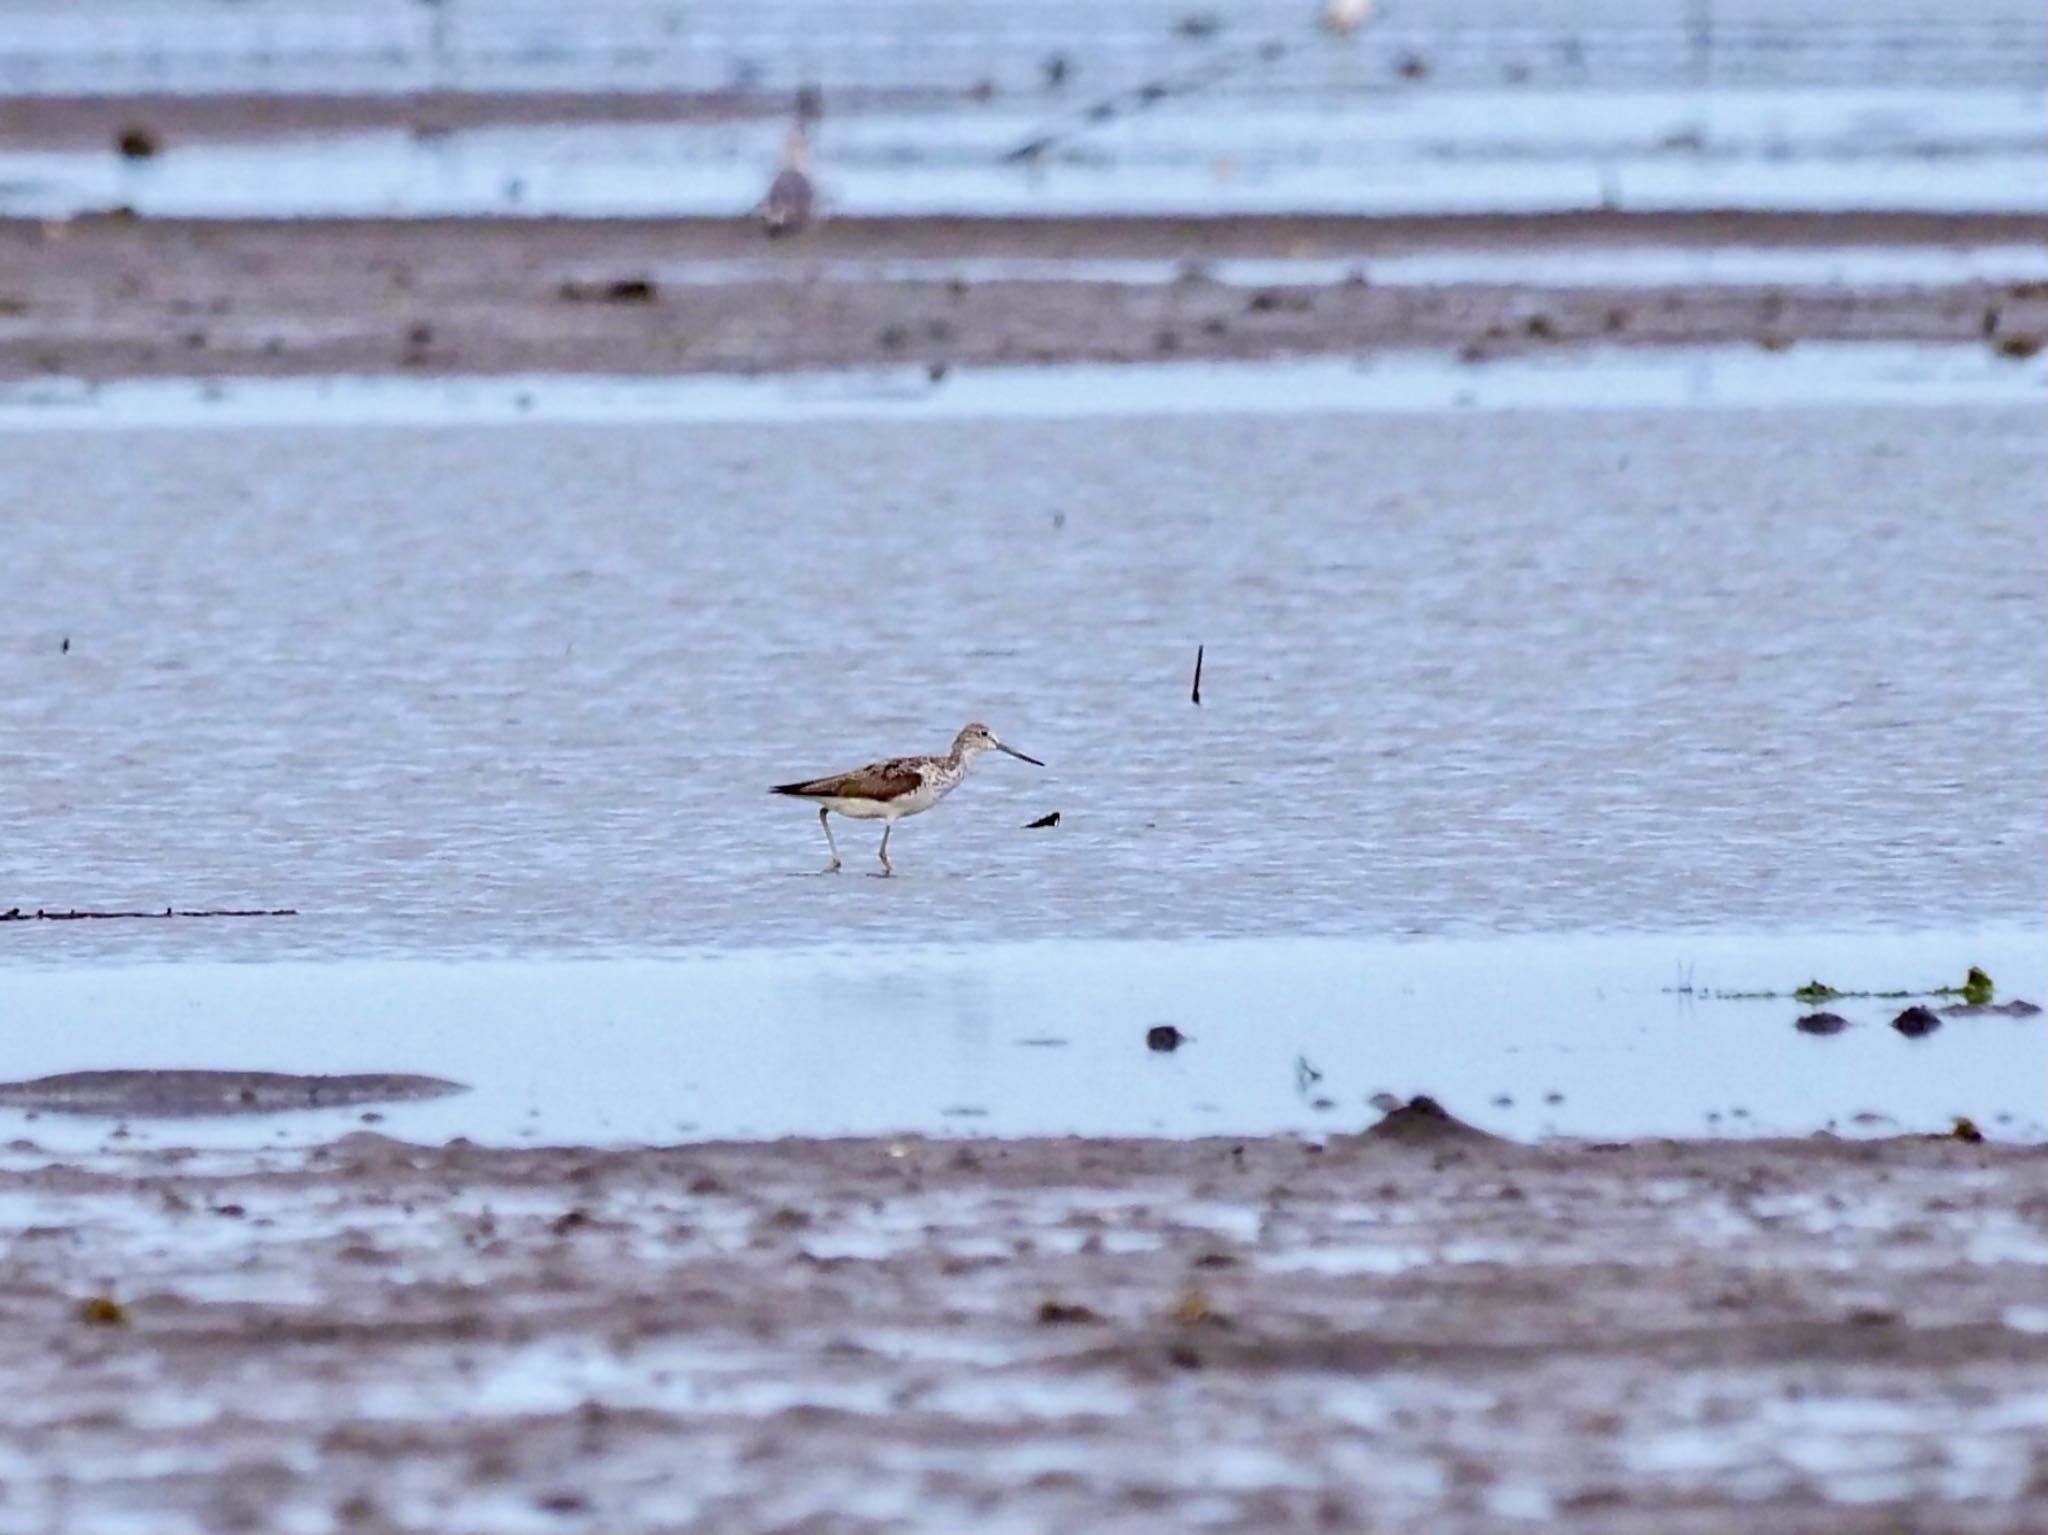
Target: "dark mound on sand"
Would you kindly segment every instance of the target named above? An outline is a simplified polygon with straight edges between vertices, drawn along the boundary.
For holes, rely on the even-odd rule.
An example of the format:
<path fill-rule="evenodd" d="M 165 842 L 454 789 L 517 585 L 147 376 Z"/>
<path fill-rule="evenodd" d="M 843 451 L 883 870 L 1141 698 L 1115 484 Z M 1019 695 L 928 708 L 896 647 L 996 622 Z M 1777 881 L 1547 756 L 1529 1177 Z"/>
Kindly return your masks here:
<path fill-rule="evenodd" d="M 1923 1037 L 1941 1028 L 1942 1020 L 1932 1009 L 1917 1005 L 1902 1010 L 1892 1021 L 1891 1027 L 1902 1035 L 1911 1038 Z"/>
<path fill-rule="evenodd" d="M 1508 1143 L 1453 1116 L 1434 1099 L 1425 1095 L 1419 1095 L 1387 1113 L 1379 1122 L 1365 1130 L 1358 1139 L 1368 1142 L 1397 1144 L 1432 1149 L 1504 1145 Z"/>
<path fill-rule="evenodd" d="M 1826 1036 L 1839 1033 L 1849 1027 L 1849 1020 L 1839 1014 L 1831 1012 L 1815 1012 L 1795 1019 L 1794 1027 L 1800 1032 L 1812 1035 Z"/>

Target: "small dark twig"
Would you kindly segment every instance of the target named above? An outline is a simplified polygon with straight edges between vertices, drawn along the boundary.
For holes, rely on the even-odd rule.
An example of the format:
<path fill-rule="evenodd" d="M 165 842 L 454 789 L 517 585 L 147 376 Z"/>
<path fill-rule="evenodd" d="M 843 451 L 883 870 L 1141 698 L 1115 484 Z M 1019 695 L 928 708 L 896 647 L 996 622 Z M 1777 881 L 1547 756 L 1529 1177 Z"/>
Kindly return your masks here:
<path fill-rule="evenodd" d="M 1191 702 L 1197 706 L 1201 706 L 1201 680 L 1205 646 L 1198 645 L 1191 695 Z"/>
<path fill-rule="evenodd" d="M 176 918 L 245 918 L 297 916 L 297 909 L 175 909 L 167 907 L 161 911 L 106 911 L 80 910 L 52 911 L 39 908 L 31 912 L 17 907 L 0 913 L 0 922 L 118 920 L 160 920 Z"/>
<path fill-rule="evenodd" d="M 1143 111 L 1173 97 L 1194 94 L 1251 66 L 1273 64 L 1308 41 L 1273 38 L 1249 48 L 1213 56 L 1184 70 L 1164 75 L 1115 92 L 1089 105 L 1062 126 L 1051 127 L 1000 156 L 1001 164 L 1029 163 L 1068 140 L 1080 137 L 1094 125 L 1110 122 L 1123 115 Z"/>

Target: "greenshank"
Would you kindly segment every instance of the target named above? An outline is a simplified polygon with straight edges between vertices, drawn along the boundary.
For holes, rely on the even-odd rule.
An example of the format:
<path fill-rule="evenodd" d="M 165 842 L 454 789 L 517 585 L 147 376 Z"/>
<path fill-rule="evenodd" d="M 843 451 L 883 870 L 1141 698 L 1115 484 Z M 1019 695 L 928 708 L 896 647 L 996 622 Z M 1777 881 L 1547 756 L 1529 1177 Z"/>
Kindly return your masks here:
<path fill-rule="evenodd" d="M 812 220 L 815 198 L 809 174 L 809 141 L 804 123 L 800 120 L 788 131 L 779 171 L 757 210 L 764 231 L 771 238 L 802 234 Z"/>
<path fill-rule="evenodd" d="M 1040 767 L 1045 763 L 1003 744 L 984 724 L 970 723 L 958 733 L 948 753 L 881 760 L 845 773 L 776 786 L 770 792 L 816 803 L 832 858 L 825 872 L 836 872 L 842 867 L 828 819 L 832 811 L 853 819 L 883 819 L 886 823 L 879 850 L 883 878 L 894 873 L 886 850 L 895 821 L 928 810 L 962 781 L 976 756 L 993 749 Z"/>

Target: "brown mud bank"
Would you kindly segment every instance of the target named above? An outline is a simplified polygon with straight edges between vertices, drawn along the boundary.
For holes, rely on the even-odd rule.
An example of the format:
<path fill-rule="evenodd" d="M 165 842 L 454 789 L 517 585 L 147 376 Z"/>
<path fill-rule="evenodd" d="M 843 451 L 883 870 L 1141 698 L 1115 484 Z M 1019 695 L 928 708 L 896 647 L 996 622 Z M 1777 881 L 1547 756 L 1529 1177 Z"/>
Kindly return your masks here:
<path fill-rule="evenodd" d="M 129 146 L 157 152 L 193 142 L 257 140 L 400 129 L 420 134 L 499 126 L 527 126 L 569 123 L 708 122 L 784 116 L 791 110 L 788 96 L 740 92 L 602 91 L 479 92 L 440 90 L 389 94 L 202 93 L 143 96 L 0 96 L 0 146 L 27 149 L 115 148 L 125 136 L 142 135 Z M 936 93 L 853 93 L 841 107 L 918 104 L 936 98 Z"/>
<path fill-rule="evenodd" d="M 467 1090 L 461 1084 L 438 1078 L 402 1073 L 322 1075 L 252 1071 L 126 1069 L 67 1072 L 24 1081 L 0 1082 L 0 1108 L 101 1117 L 186 1117 L 259 1114 L 407 1101 L 445 1096 Z"/>
<path fill-rule="evenodd" d="M 1583 1530 L 2024 1531 L 2048 1524 L 2048 1471 L 2038 1453 L 2048 1367 L 2048 1149 L 1940 1139 L 1515 1145 L 1405 1110 L 1371 1133 L 1328 1140 L 796 1141 L 627 1149 L 420 1147 L 361 1133 L 306 1154 L 121 1151 L 69 1165 L 18 1141 L 0 1153 L 6 1284 L 0 1291 L 0 1527 L 158 1528 L 894 1530 L 1529 1528 L 1535 1520 Z"/>
<path fill-rule="evenodd" d="M 1850 340 L 1973 342 L 2028 356 L 2048 333 L 2048 297 L 2041 284 L 1978 278 L 1930 285 L 1448 283 L 1375 285 L 1374 256 L 1434 249 L 1558 251 L 1729 246 L 1982 245 L 2042 239 L 2048 221 L 2027 216 L 1787 215 L 1728 213 L 1387 219 L 1305 218 L 1043 220 L 893 219 L 832 221 L 802 240 L 767 243 L 747 221 L 516 219 L 185 221 L 109 216 L 0 222 L 0 378 L 515 372 L 656 374 L 912 365 L 945 366 L 1368 353 L 1378 349 L 1456 348 L 1475 356 L 1580 345 L 1790 344 Z M 1179 281 L 1122 281 L 1092 273 L 948 274 L 943 262 L 1168 259 L 1183 264 Z M 1204 262 L 1259 257 L 1354 261 L 1350 281 L 1256 288 L 1213 280 Z M 693 262 L 725 263 L 714 281 L 690 274 Z"/>

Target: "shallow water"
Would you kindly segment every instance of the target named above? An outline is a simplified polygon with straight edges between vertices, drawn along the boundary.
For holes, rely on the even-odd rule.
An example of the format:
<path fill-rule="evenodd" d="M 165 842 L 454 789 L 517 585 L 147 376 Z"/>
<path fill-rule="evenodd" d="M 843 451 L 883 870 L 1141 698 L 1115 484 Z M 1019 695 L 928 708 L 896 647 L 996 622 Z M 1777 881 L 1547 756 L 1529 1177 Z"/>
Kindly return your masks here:
<path fill-rule="evenodd" d="M 845 215 L 1005 215 L 1497 212 L 1596 208 L 2021 211 L 2048 209 L 2048 146 L 2041 89 L 1912 89 L 1401 93 L 1320 106 L 1189 101 L 1095 128 L 1028 167 L 1004 159 L 1048 126 L 1042 106 L 872 112 L 835 119 L 816 145 L 815 176 L 827 211 Z M 583 216 L 740 214 L 755 203 L 773 172 L 784 126 L 773 119 L 718 123 L 564 124 L 480 129 L 426 137 L 400 132 L 175 145 L 148 161 L 125 161 L 105 150 L 0 151 L 0 213 L 48 216 L 120 205 L 154 216 L 569 214 Z"/>
<path fill-rule="evenodd" d="M 1246 53 L 1276 38 L 1290 48 L 1251 67 L 1227 71 L 1212 96 L 1344 99 L 1407 84 L 1611 87 L 1619 83 L 1819 84 L 2039 82 L 2043 17 L 2028 0 L 1954 0 L 1936 9 L 1907 0 L 1711 0 L 1575 0 L 1533 7 L 1524 0 L 1449 0 L 1377 6 L 1371 24 L 1346 41 L 1316 36 L 1317 7 L 1294 0 L 1215 0 L 1192 11 L 1185 0 L 1041 0 L 1023 9 L 1006 0 L 872 0 L 854 9 L 836 0 L 755 0 L 744 6 L 680 10 L 668 0 L 589 0 L 570 17 L 540 0 L 359 1 L 343 9 L 311 0 L 121 0 L 83 11 L 68 0 L 10 0 L 11 44 L 0 58 L 0 82 L 18 92 L 404 91 L 444 86 L 490 91 L 641 89 L 788 93 L 807 81 L 827 89 L 963 93 L 975 88 L 1069 100 Z M 1068 64 L 1068 91 L 1048 91 L 1044 63 L 1056 53 Z"/>
<path fill-rule="evenodd" d="M 1374 1095 L 1432 1093 L 1465 1118 L 1502 1134 L 1599 1136 L 1942 1132 L 1964 1114 L 1995 1139 L 2048 1138 L 2048 1033 L 2039 1017 L 1952 1017 L 1930 1036 L 1910 1041 L 1886 1026 L 1904 1001 L 1850 999 L 1828 1004 L 1853 1021 L 1846 1033 L 1810 1038 L 1791 1026 L 1807 1009 L 1791 999 L 1721 1000 L 1712 991 L 1791 990 L 1817 974 L 1840 988 L 1937 987 L 1982 964 L 2009 995 L 2040 998 L 2048 966 L 2038 927 L 1931 934 L 1691 935 L 1392 940 L 1083 941 L 753 950 L 654 960 L 189 964 L 20 972 L 5 981 L 10 1013 L 36 1025 L 8 1045 L 8 1067 L 27 1077 L 71 1069 L 209 1066 L 342 1073 L 399 1069 L 466 1081 L 469 1094 L 375 1107 L 369 1121 L 403 1139 L 592 1144 L 809 1135 L 1183 1135 L 1347 1132 L 1375 1120 Z M 361 1123 L 356 1106 L 254 1120 L 133 1120 L 110 1142 L 113 1121 L 0 1109 L 0 1141 L 22 1135 L 49 1149 L 320 1143 Z M 1173 1053 L 1148 1050 L 1146 1028 L 1169 1021 L 1190 1037 Z"/>
<path fill-rule="evenodd" d="M 0 613 L 0 908 L 297 907 L 297 918 L 0 927 L 8 960 L 63 964 L 147 957 L 633 952 L 798 942 L 1695 929 L 1943 928 L 2039 918 L 2048 877 L 2048 718 L 2038 688 L 2048 644 L 2037 405 L 1936 408 L 810 421 L 12 431 L 2 476 L 11 529 Z M 826 880 L 816 818 L 766 785 L 943 743 L 977 717 L 1050 767 L 991 757 L 947 803 L 899 829 L 895 882 L 868 880 L 873 829 L 844 828 L 849 873 Z M 1188 701 L 1195 646 L 1207 646 L 1202 707 Z"/>
<path fill-rule="evenodd" d="M 543 381 L 526 416 L 497 380 L 435 425 L 432 389 L 401 388 L 398 426 L 240 384 L 224 398 L 20 406 L 0 477 L 11 542 L 0 589 L 0 908 L 296 907 L 294 918 L 0 924 L 6 1076 L 145 1066 L 428 1073 L 473 1084 L 462 1098 L 388 1109 L 397 1134 L 611 1140 L 841 1131 L 1232 1131 L 1355 1127 L 1373 1093 L 1427 1091 L 1515 1135 L 1934 1129 L 1967 1112 L 2000 1136 L 2042 1135 L 2040 1020 L 1957 1020 L 1915 1045 L 1883 1026 L 1898 1004 L 1855 1005 L 1848 1035 L 1797 1036 L 1790 1003 L 1684 1003 L 1662 987 L 1931 986 L 1984 963 L 2009 994 L 2040 996 L 2048 770 L 2038 378 L 2001 406 L 1919 383 L 1915 406 L 1826 405 L 1827 369 L 1781 375 L 1773 408 L 1629 409 L 1539 374 L 1495 410 L 1451 412 L 1368 390 L 1311 415 L 1228 408 L 1228 390 L 1302 385 L 1286 368 L 1241 370 L 1194 415 L 1133 407 L 1160 370 L 1049 372 L 1026 409 L 918 411 L 788 408 L 787 384 L 711 397 Z M 816 819 L 765 785 L 943 741 L 973 716 L 1051 765 L 988 759 L 958 794 L 895 838 L 898 879 L 866 879 L 873 830 L 844 828 L 848 873 L 824 878 Z M 358 1121 L 320 1114 L 149 1137 L 318 1140 Z M 33 1138 L 94 1146 L 108 1127 L 44 1116 Z M 1170 1020 L 1197 1037 L 1176 1056 L 1148 1054 L 1142 1028 Z M 1187 696 L 1195 644 L 1207 646 L 1201 707 Z"/>
<path fill-rule="evenodd" d="M 1475 412 L 1837 408 L 1848 405 L 1942 406 L 2027 404 L 2048 397 L 2048 352 L 2018 361 L 1978 344 L 1808 342 L 1779 352 L 1755 346 L 1572 348 L 1470 360 L 1442 351 L 1385 352 L 1362 358 L 1325 357 L 1151 364 L 1104 363 L 953 368 L 936 380 L 924 365 L 760 375 L 411 375 L 219 379 L 170 377 L 102 382 L 53 377 L 0 385 L 0 431 L 90 428 L 608 423 L 796 423 L 846 421 L 1034 421 L 1334 415 L 1442 415 Z"/>

